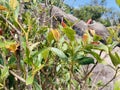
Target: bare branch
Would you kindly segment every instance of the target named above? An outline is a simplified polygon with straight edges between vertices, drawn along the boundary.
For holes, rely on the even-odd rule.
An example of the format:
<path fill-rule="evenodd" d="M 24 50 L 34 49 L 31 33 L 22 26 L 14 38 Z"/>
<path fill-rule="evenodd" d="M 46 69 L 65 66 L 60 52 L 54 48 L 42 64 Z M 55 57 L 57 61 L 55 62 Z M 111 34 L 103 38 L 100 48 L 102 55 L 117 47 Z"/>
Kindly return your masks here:
<path fill-rule="evenodd" d="M 11 70 L 8 71 L 14 76 L 21 81 L 25 83 L 26 81 L 21 77 Z M 4 66 L 0 64 L 0 68 L 4 68 Z"/>
<path fill-rule="evenodd" d="M 107 83 L 103 86 L 98 90 L 102 90 L 104 88 L 112 81 L 116 78 L 119 68 L 119 66 L 116 70 L 116 71 L 112 79 L 107 82 Z"/>
<path fill-rule="evenodd" d="M 18 34 L 20 35 L 21 33 L 15 26 L 2 15 L 0 13 L 0 17 L 1 17 L 13 28 L 17 33 Z"/>

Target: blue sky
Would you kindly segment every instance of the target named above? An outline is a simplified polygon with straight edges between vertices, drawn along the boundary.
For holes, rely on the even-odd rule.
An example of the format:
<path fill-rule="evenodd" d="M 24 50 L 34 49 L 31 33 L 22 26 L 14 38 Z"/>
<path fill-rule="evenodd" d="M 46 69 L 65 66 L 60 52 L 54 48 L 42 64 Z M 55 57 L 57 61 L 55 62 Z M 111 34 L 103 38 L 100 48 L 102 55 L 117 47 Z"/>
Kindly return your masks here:
<path fill-rule="evenodd" d="M 84 5 L 90 2 L 92 0 L 65 0 L 65 3 L 76 8 L 82 5 Z M 120 11 L 120 9 L 117 5 L 115 1 L 116 0 L 106 0 L 106 7 L 114 8 L 115 10 Z"/>

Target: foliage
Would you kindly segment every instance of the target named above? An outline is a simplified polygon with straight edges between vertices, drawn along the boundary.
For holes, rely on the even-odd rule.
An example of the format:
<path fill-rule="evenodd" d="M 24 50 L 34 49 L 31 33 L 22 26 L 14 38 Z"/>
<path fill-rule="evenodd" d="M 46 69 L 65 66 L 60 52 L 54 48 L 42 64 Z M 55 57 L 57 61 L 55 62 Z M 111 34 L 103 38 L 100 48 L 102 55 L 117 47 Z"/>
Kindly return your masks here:
<path fill-rule="evenodd" d="M 74 14 L 72 14 L 79 18 L 86 21 L 91 18 L 95 20 L 99 19 L 104 13 L 105 12 L 107 12 L 107 9 L 102 6 L 94 6 L 86 5 L 88 6 L 84 6 L 77 10 L 77 9 L 74 10 Z"/>
<path fill-rule="evenodd" d="M 118 5 L 119 7 L 120 5 L 120 1 L 118 0 L 116 0 L 116 2 Z"/>
<path fill-rule="evenodd" d="M 48 22 L 47 23 L 42 22 L 38 19 L 40 15 L 42 15 L 45 11 L 47 15 L 42 18 L 52 19 L 52 15 L 50 18 L 49 12 L 49 8 L 51 5 L 43 9 L 36 0 L 33 0 L 32 4 L 31 4 L 27 6 L 29 8 L 24 9 L 24 7 L 20 7 L 21 3 L 17 0 L 12 1 L 12 0 L 6 1 L 8 0 L 3 0 L 1 4 L 0 5 L 1 14 L 0 15 L 0 29 L 1 27 L 0 34 L 0 89 L 18 90 L 22 89 L 23 90 L 47 90 L 60 90 L 58 89 L 67 90 L 80 90 L 81 88 L 86 89 L 91 89 L 91 87 L 89 87 L 91 78 L 90 75 L 93 69 L 92 69 L 89 72 L 88 68 L 85 72 L 83 70 L 86 66 L 93 65 L 93 68 L 99 63 L 100 63 L 104 60 L 101 58 L 99 53 L 95 52 L 96 50 L 100 51 L 104 51 L 108 53 L 111 58 L 112 61 L 115 66 L 115 70 L 119 63 L 120 64 L 119 60 L 120 56 L 116 53 L 115 54 L 111 53 L 111 51 L 114 47 L 114 42 L 108 43 L 108 45 L 106 45 L 102 44 L 99 40 L 99 38 L 96 38 L 96 34 L 92 36 L 88 33 L 90 32 L 86 31 L 82 38 L 75 38 L 76 34 L 74 30 L 69 26 L 62 27 L 62 25 L 59 25 L 59 27 L 55 29 L 51 27 L 50 27 L 52 23 Z M 114 64 L 114 60 L 117 60 L 117 64 L 116 61 Z M 84 85 L 88 85 L 85 88 Z M 97 83 L 96 86 L 97 88 Z"/>

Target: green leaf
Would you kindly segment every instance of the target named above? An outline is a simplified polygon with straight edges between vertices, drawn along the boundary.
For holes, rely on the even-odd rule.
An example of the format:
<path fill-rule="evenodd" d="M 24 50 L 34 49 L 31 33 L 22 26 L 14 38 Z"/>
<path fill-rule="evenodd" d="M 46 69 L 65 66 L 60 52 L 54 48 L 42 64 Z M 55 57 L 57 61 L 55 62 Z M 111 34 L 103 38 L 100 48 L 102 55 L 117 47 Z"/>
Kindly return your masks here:
<path fill-rule="evenodd" d="M 39 31 L 38 29 L 36 33 L 40 33 L 38 34 L 42 33 L 46 33 L 44 32 L 48 31 L 48 27 L 46 26 L 42 27 L 41 26 Z"/>
<path fill-rule="evenodd" d="M 90 54 L 96 58 L 96 59 L 99 63 L 103 61 L 102 60 L 99 54 L 95 52 L 91 51 L 90 50 Z"/>
<path fill-rule="evenodd" d="M 15 10 L 14 12 L 14 16 L 15 20 L 18 20 L 19 10 L 19 5 L 18 5 Z"/>
<path fill-rule="evenodd" d="M 34 76 L 30 75 L 29 75 L 26 80 L 26 85 L 32 84 L 34 80 Z"/>
<path fill-rule="evenodd" d="M 20 37 L 21 42 L 22 46 L 21 44 L 22 48 L 24 48 L 25 51 L 26 49 L 26 41 L 24 37 Z"/>
<path fill-rule="evenodd" d="M 102 37 L 98 35 L 95 34 L 93 38 L 93 41 L 98 41 L 102 39 Z"/>
<path fill-rule="evenodd" d="M 120 62 L 120 57 L 116 51 L 115 54 L 115 55 L 118 59 Z"/>
<path fill-rule="evenodd" d="M 52 32 L 49 32 L 47 38 L 47 39 L 50 44 L 53 39 L 54 41 L 54 38 Z"/>
<path fill-rule="evenodd" d="M 9 58 L 8 63 L 9 68 L 16 68 L 16 57 L 13 55 Z"/>
<path fill-rule="evenodd" d="M 101 43 L 100 44 L 94 47 L 96 49 L 106 51 L 108 54 L 108 50 L 109 51 L 107 46 Z"/>
<path fill-rule="evenodd" d="M 8 77 L 9 73 L 9 71 L 8 67 L 3 67 L 5 68 L 1 69 L 0 82 L 3 80 L 4 80 Z"/>
<path fill-rule="evenodd" d="M 75 40 L 75 31 L 69 27 L 65 27 L 67 28 L 63 28 L 63 31 L 70 40 L 73 41 Z"/>
<path fill-rule="evenodd" d="M 33 70 L 32 72 L 33 76 L 45 66 L 46 65 L 42 64 L 40 65 Z"/>
<path fill-rule="evenodd" d="M 94 59 L 91 57 L 87 57 L 83 56 L 83 57 L 77 60 L 79 64 L 83 65 L 94 64 Z"/>
<path fill-rule="evenodd" d="M 41 54 L 38 54 L 38 59 L 33 60 L 34 65 L 37 67 L 39 67 L 41 64 L 43 58 Z"/>
<path fill-rule="evenodd" d="M 61 58 L 67 60 L 67 56 L 65 55 L 63 51 L 62 51 L 57 48 L 51 47 L 50 50 Z"/>
<path fill-rule="evenodd" d="M 41 53 L 43 58 L 46 59 L 47 59 L 47 58 L 49 54 L 49 49 L 48 48 L 44 49 Z"/>
<path fill-rule="evenodd" d="M 116 0 L 117 5 L 120 7 L 120 0 Z"/>
<path fill-rule="evenodd" d="M 119 80 L 115 82 L 114 86 L 114 90 L 120 90 L 120 80 Z"/>
<path fill-rule="evenodd" d="M 29 58 L 30 52 L 29 48 L 27 46 L 26 48 L 26 57 Z"/>
<path fill-rule="evenodd" d="M 120 64 L 120 60 L 118 54 L 116 53 L 115 55 L 111 53 L 110 49 L 109 51 L 109 55 L 114 66 L 118 66 L 116 65 Z"/>
<path fill-rule="evenodd" d="M 35 81 L 33 83 L 33 90 L 42 90 L 41 86 Z"/>
<path fill-rule="evenodd" d="M 5 43 L 2 41 L 0 41 L 0 48 L 1 48 L 5 47 Z"/>

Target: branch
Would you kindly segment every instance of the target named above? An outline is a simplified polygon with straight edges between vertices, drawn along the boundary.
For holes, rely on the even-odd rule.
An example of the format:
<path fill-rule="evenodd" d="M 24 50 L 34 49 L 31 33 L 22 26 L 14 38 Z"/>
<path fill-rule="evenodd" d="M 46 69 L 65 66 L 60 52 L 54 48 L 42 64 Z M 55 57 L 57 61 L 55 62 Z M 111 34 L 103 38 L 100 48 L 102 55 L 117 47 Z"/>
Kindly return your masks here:
<path fill-rule="evenodd" d="M 21 81 L 25 83 L 26 81 L 21 77 L 11 70 L 8 71 L 14 76 Z M 0 68 L 4 68 L 4 66 L 0 64 Z"/>
<path fill-rule="evenodd" d="M 112 81 L 116 78 L 119 68 L 119 66 L 116 70 L 115 74 L 112 79 L 107 82 L 104 86 L 101 86 L 103 87 L 98 90 L 102 90 L 104 88 Z"/>
<path fill-rule="evenodd" d="M 13 28 L 17 33 L 18 34 L 20 35 L 21 33 L 15 26 L 2 15 L 0 13 L 0 17 L 1 17 Z"/>
<path fill-rule="evenodd" d="M 23 78 L 19 76 L 14 72 L 11 70 L 8 71 L 14 76 L 21 81 L 25 83 L 26 82 Z"/>
<path fill-rule="evenodd" d="M 91 69 L 82 80 L 86 80 L 87 78 L 97 65 L 98 64 L 98 60 Z"/>

